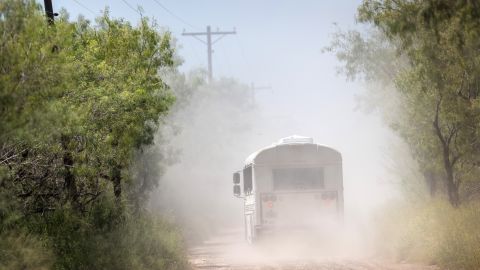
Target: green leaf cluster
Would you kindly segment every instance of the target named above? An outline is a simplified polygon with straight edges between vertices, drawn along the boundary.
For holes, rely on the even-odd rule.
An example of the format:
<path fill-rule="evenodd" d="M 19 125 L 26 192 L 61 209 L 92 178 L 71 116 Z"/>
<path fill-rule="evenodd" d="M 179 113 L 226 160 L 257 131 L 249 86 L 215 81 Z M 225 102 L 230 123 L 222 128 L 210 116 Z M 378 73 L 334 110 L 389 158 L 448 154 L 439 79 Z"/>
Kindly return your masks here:
<path fill-rule="evenodd" d="M 358 22 L 372 25 L 374 30 L 366 36 L 354 31 L 337 35 L 336 40 L 330 49 L 338 52 L 339 59 L 345 62 L 346 74 L 351 77 L 360 74 L 369 82 L 377 85 L 376 90 L 370 94 L 378 107 L 387 115 L 387 121 L 407 143 L 419 165 L 432 194 L 436 194 L 437 188 L 444 192 L 452 205 L 457 206 L 462 202 L 478 197 L 480 145 L 480 97 L 480 6 L 476 1 L 453 0 L 434 0 L 428 1 L 406 0 L 365 0 L 360 6 L 358 12 Z"/>
<path fill-rule="evenodd" d="M 185 267 L 179 237 L 170 225 L 151 217 L 144 211 L 146 198 L 159 179 L 154 179 L 138 184 L 140 178 L 131 172 L 138 163 L 138 157 L 146 157 L 162 118 L 176 100 L 160 74 L 163 69 L 175 69 L 174 56 L 170 32 L 158 32 L 156 24 L 143 17 L 136 27 L 124 20 L 111 18 L 107 11 L 93 23 L 81 17 L 71 22 L 64 11 L 52 26 L 47 23 L 41 6 L 33 0 L 8 0 L 0 2 L 0 209 L 1 225 L 0 266 L 16 270 L 16 250 L 32 253 L 18 269 L 101 269 L 176 269 Z M 148 174 L 140 166 L 135 172 Z M 33 251 L 28 251 L 25 246 L 31 246 Z"/>
<path fill-rule="evenodd" d="M 5 175 L 25 198 L 38 197 L 47 190 L 54 197 L 51 202 L 68 203 L 83 209 L 99 193 L 108 191 L 108 186 L 114 186 L 117 197 L 121 198 L 121 187 L 129 177 L 127 171 L 133 160 L 136 152 L 151 144 L 161 116 L 167 112 L 175 99 L 159 75 L 159 70 L 173 66 L 172 58 L 174 51 L 170 44 L 170 33 L 159 34 L 145 17 L 136 28 L 127 22 L 110 18 L 107 12 L 99 18 L 96 27 L 82 19 L 72 23 L 64 16 L 57 20 L 53 27 L 47 25 L 39 7 L 34 1 L 4 1 L 1 5 L 0 30 L 3 34 L 1 50 L 0 76 L 2 109 L 0 113 L 0 140 L 2 157 L 0 161 Z M 32 199 L 32 212 L 37 205 L 37 199 Z M 47 202 L 42 208 L 55 207 Z"/>

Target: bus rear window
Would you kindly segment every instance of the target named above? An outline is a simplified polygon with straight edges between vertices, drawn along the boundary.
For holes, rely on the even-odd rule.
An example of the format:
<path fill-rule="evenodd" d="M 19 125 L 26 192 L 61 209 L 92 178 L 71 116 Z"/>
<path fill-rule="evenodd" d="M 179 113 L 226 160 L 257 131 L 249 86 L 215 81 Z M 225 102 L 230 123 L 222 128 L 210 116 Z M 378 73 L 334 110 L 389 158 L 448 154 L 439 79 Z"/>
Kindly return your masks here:
<path fill-rule="evenodd" d="M 273 169 L 273 186 L 274 190 L 299 190 L 316 189 L 320 189 L 324 188 L 324 175 L 323 168 L 287 168 L 283 169 Z"/>

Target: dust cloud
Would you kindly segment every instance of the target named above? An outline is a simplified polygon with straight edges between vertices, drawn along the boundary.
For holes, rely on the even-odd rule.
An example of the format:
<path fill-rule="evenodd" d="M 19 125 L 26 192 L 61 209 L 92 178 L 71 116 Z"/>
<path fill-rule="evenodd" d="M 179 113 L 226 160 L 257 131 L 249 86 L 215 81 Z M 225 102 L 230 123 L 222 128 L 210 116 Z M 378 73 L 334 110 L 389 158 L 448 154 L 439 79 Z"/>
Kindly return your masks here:
<path fill-rule="evenodd" d="M 201 72 L 197 72 L 175 79 L 170 85 L 177 95 L 177 106 L 165 121 L 166 125 L 157 136 L 168 143 L 164 151 L 172 162 L 165 170 L 158 190 L 152 201 L 152 206 L 181 226 L 189 246 L 207 245 L 212 249 L 216 248 L 231 261 L 246 262 L 294 260 L 300 259 L 319 260 L 338 258 L 365 258 L 373 255 L 372 246 L 373 230 L 371 215 L 373 211 L 388 199 L 397 195 L 390 184 L 391 174 L 386 168 L 385 159 L 389 142 L 396 139 L 382 123 L 378 116 L 355 110 L 356 102 L 353 94 L 360 86 L 338 80 L 334 74 L 328 79 L 336 81 L 328 88 L 320 81 L 312 82 L 300 81 L 293 92 L 290 87 L 279 87 L 270 92 L 254 93 L 250 87 L 231 79 L 220 79 L 208 84 Z M 244 209 L 243 200 L 232 196 L 232 173 L 243 168 L 245 159 L 248 155 L 285 137 L 294 134 L 313 137 L 315 143 L 331 146 L 342 154 L 343 162 L 345 214 L 343 221 L 323 222 L 307 234 L 286 232 L 281 232 L 252 246 L 244 241 Z M 282 79 L 278 79 L 278 85 L 282 85 Z"/>
<path fill-rule="evenodd" d="M 242 203 L 233 197 L 231 179 L 233 171 L 239 169 L 245 157 L 252 148 L 253 140 L 251 132 L 259 116 L 258 110 L 252 102 L 251 92 L 248 86 L 239 83 L 232 79 L 222 79 L 210 84 L 206 82 L 205 74 L 197 71 L 182 78 L 176 78 L 172 83 L 172 89 L 176 92 L 178 101 L 173 113 L 166 119 L 166 126 L 158 136 L 168 143 L 164 152 L 170 153 L 168 159 L 172 160 L 172 165 L 167 168 L 162 178 L 158 193 L 153 200 L 152 205 L 174 219 L 183 229 L 184 234 L 189 241 L 197 241 L 207 238 L 220 229 L 242 224 Z"/>

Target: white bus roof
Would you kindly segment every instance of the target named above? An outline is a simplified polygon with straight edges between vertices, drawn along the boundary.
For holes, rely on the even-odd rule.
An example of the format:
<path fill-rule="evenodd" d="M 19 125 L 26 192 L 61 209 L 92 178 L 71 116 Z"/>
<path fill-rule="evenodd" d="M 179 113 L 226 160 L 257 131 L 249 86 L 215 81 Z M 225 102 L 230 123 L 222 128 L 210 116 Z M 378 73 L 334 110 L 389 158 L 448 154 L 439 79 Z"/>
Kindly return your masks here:
<path fill-rule="evenodd" d="M 266 150 L 274 148 L 281 145 L 287 145 L 308 144 L 315 144 L 313 139 L 314 138 L 297 135 L 293 135 L 281 139 L 276 143 L 274 143 L 271 145 L 267 147 L 261 149 L 249 155 L 245 161 L 245 165 L 248 165 L 254 163 L 255 158 L 262 152 Z M 330 149 L 338 153 L 338 151 L 330 147 L 324 145 L 316 144 L 317 145 L 326 148 Z"/>

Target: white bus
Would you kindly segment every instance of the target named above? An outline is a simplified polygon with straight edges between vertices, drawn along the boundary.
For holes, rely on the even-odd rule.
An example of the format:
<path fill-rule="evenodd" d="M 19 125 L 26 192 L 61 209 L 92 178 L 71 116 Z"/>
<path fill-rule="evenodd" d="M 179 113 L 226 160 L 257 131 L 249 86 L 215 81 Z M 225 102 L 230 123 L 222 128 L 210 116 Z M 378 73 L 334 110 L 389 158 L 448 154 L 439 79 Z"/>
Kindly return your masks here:
<path fill-rule="evenodd" d="M 341 154 L 332 148 L 314 143 L 312 138 L 293 135 L 282 139 L 277 143 L 251 154 L 246 160 L 243 170 L 234 173 L 233 177 L 234 187 L 234 195 L 244 199 L 245 231 L 246 240 L 251 243 L 261 237 L 280 230 L 315 229 L 328 220 L 341 220 L 343 215 L 343 192 L 342 159 Z"/>

